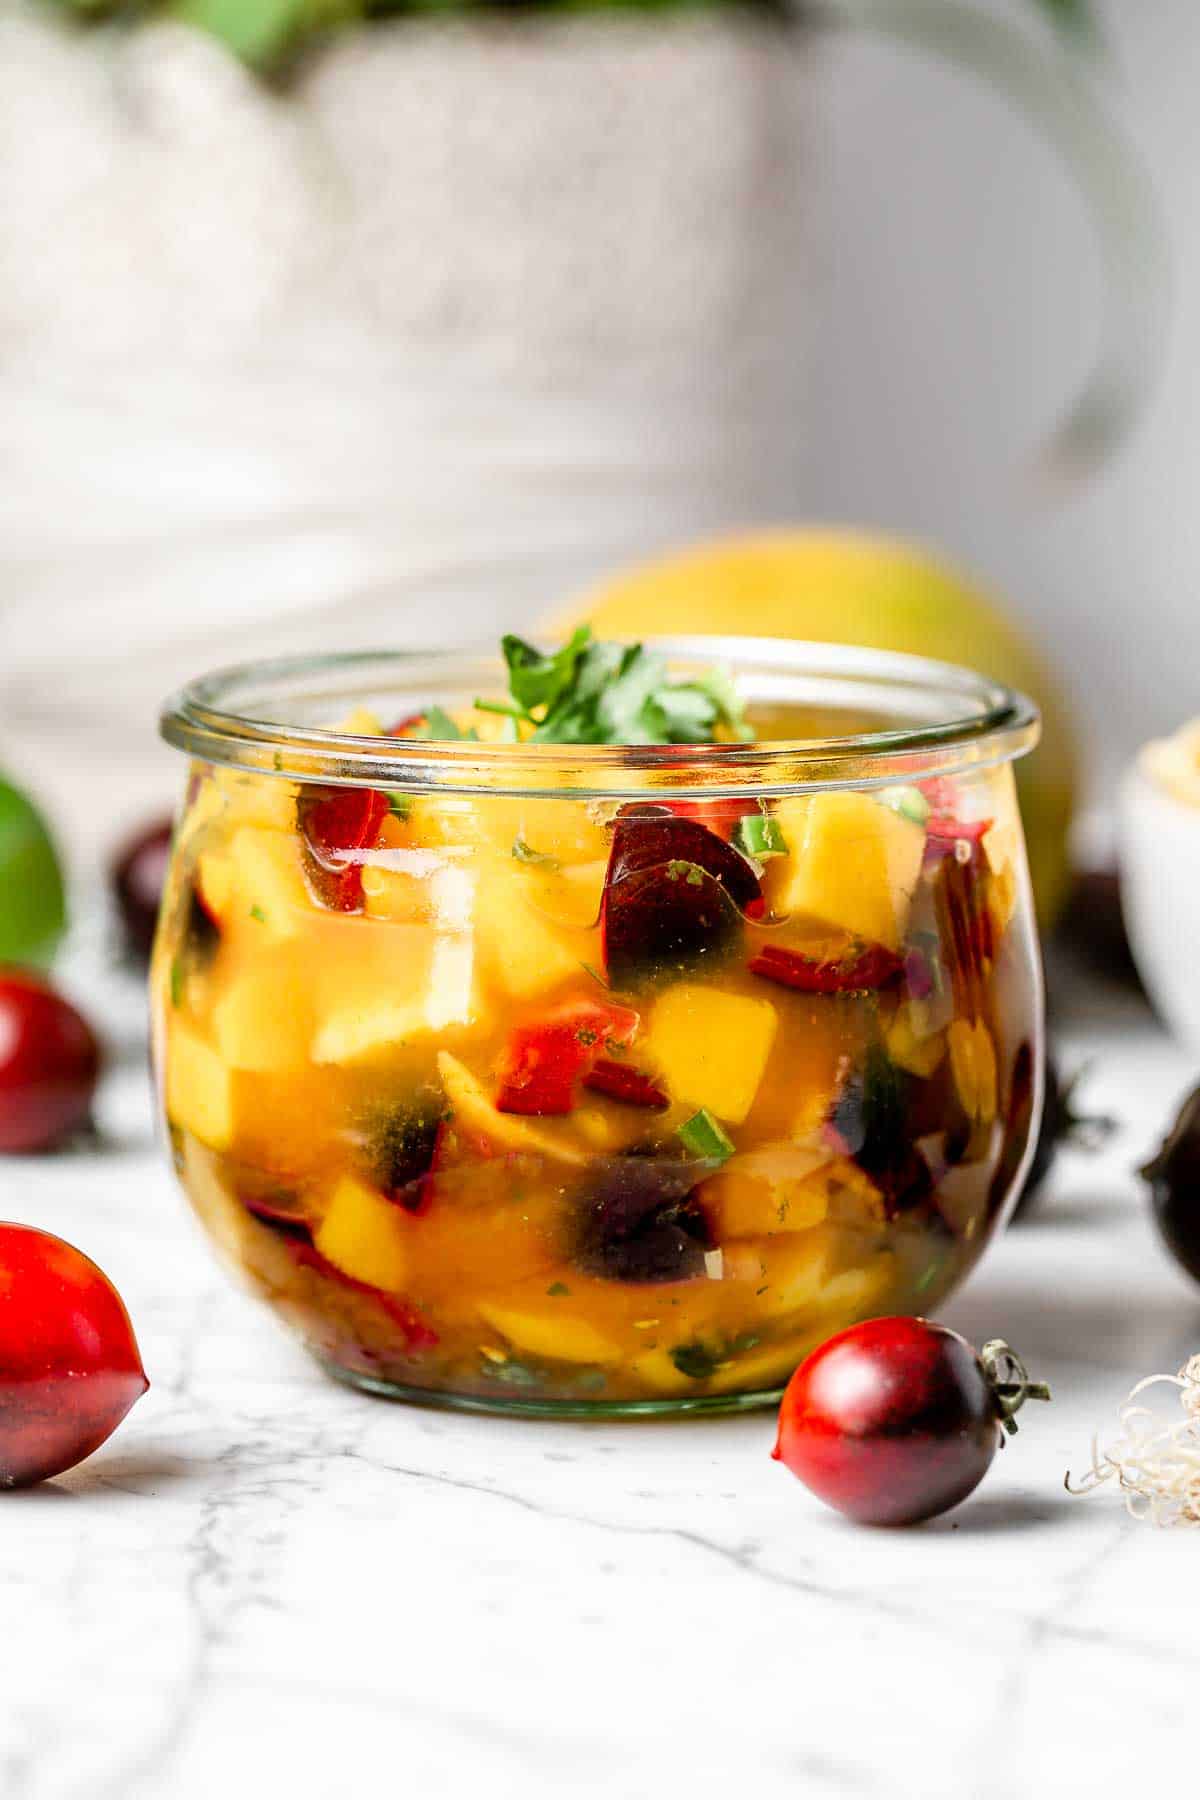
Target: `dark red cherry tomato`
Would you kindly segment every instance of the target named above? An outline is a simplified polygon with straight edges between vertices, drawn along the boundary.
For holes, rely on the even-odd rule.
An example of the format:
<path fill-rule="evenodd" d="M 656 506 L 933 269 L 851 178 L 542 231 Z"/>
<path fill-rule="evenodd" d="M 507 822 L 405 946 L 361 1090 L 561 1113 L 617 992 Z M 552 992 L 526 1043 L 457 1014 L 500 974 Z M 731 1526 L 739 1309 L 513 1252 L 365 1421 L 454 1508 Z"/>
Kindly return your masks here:
<path fill-rule="evenodd" d="M 743 917 L 758 917 L 764 908 L 759 876 L 747 858 L 703 823 L 648 804 L 628 807 L 616 818 L 600 916 L 604 963 L 611 982 L 622 988 L 671 968 L 681 968 L 738 943 Z"/>
<path fill-rule="evenodd" d="M 1150 1185 L 1155 1218 L 1164 1241 L 1182 1268 L 1195 1280 L 1200 1281 L 1200 1086 L 1185 1098 L 1171 1131 L 1155 1156 L 1139 1172 Z"/>
<path fill-rule="evenodd" d="M 102 1059 L 97 1040 L 81 1014 L 40 978 L 27 971 L 0 969 L 0 1153 L 24 1153 L 45 1150 L 88 1121 Z"/>
<path fill-rule="evenodd" d="M 76 1248 L 49 1234 L 24 1225 L 5 1223 L 0 1224 L 0 1487 L 27 1485 L 59 1474 L 94 1452 L 113 1432 L 148 1386 L 129 1317 L 116 1291 L 101 1270 Z"/>
<path fill-rule="evenodd" d="M 306 850 L 306 863 L 312 885 L 322 904 L 335 911 L 356 912 L 362 908 L 362 852 L 376 847 L 389 806 L 387 795 L 371 788 L 314 788 L 302 794 L 297 802 L 297 815 Z"/>
<path fill-rule="evenodd" d="M 126 945 L 131 955 L 140 960 L 149 960 L 171 849 L 173 826 L 169 817 L 154 822 L 125 843 L 115 857 L 111 868 L 110 881 Z"/>
<path fill-rule="evenodd" d="M 1002 1440 L 1002 1427 L 1015 1432 L 1014 1412 L 1028 1398 L 1050 1398 L 1047 1388 L 1028 1382 L 1023 1367 L 1006 1345 L 994 1341 L 979 1356 L 961 1336 L 945 1327 L 919 1318 L 891 1317 L 861 1323 L 833 1337 L 811 1355 L 792 1376 L 780 1408 L 778 1440 L 773 1454 L 822 1500 L 858 1522 L 885 1525 L 914 1523 L 947 1511 L 967 1497 L 983 1478 Z"/>

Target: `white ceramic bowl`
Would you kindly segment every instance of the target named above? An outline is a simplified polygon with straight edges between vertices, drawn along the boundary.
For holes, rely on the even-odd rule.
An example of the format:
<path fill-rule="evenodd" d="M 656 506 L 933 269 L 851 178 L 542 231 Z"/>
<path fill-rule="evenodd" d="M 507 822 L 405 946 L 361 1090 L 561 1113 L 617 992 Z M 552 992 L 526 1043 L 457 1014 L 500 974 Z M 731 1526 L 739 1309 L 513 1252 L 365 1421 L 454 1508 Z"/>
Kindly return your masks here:
<path fill-rule="evenodd" d="M 1153 745 L 1143 751 L 1124 781 L 1120 801 L 1120 853 L 1122 904 L 1131 947 L 1144 985 L 1160 1015 L 1183 1044 L 1200 1054 L 1200 771 L 1192 778 L 1196 793 L 1187 784 L 1163 780 L 1161 770 L 1165 746 Z"/>

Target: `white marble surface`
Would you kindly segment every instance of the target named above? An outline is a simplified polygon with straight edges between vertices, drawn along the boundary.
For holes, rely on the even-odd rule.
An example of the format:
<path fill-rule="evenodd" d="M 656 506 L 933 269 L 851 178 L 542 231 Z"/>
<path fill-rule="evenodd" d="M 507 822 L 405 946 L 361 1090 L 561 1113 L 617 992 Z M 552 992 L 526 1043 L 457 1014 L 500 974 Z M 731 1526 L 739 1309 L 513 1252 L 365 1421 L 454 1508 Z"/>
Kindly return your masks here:
<path fill-rule="evenodd" d="M 1073 1501 L 1061 1484 L 1135 1377 L 1200 1350 L 1200 1299 L 1159 1248 L 1130 1168 L 1152 1144 L 1193 1071 L 1138 1009 L 1084 1001 L 1061 1034 L 1069 1062 L 1094 1057 L 1086 1099 L 1121 1114 L 1125 1128 L 1103 1157 L 1064 1156 L 1036 1221 L 1011 1232 L 944 1316 L 976 1340 L 1004 1333 L 1056 1389 L 959 1512 L 914 1532 L 856 1530 L 822 1508 L 769 1459 L 771 1417 L 617 1426 L 461 1417 L 387 1405 L 334 1388 L 215 1268 L 148 1136 L 143 1073 L 131 1056 L 109 1081 L 102 1114 L 112 1145 L 102 1153 L 0 1164 L 0 1212 L 59 1231 L 91 1252 L 119 1283 L 136 1321 L 153 1387 L 117 1436 L 83 1468 L 39 1490 L 0 1497 L 0 1790 L 3 1800 L 209 1800 L 216 1795 L 594 1796 L 910 1796 L 946 1800 L 1131 1792 L 1152 1765 L 1183 1775 L 1192 1749 L 1200 1652 L 1200 1537 L 1133 1523 L 1113 1493 Z"/>

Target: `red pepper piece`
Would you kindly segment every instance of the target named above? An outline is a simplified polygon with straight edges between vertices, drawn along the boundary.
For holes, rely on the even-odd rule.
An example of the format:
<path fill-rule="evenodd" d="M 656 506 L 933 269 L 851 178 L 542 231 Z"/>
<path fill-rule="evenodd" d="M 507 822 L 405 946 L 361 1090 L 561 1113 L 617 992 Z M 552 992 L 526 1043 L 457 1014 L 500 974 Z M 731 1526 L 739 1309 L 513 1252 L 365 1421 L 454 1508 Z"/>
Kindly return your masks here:
<path fill-rule="evenodd" d="M 361 861 L 353 853 L 375 847 L 390 804 L 385 793 L 365 788 L 318 789 L 302 794 L 298 802 L 298 820 L 305 843 L 307 864 L 312 884 L 322 904 L 335 911 L 356 912 L 362 907 Z"/>
<path fill-rule="evenodd" d="M 934 815 L 927 821 L 924 860 L 926 866 L 939 861 L 946 856 L 956 854 L 957 842 L 964 841 L 970 846 L 972 863 L 977 861 L 981 853 L 982 838 L 994 823 L 991 819 L 962 821 L 947 817 Z"/>
<path fill-rule="evenodd" d="M 394 737 L 406 737 L 426 723 L 426 714 L 422 712 L 416 712 L 401 719 L 387 729 L 386 735 Z"/>
<path fill-rule="evenodd" d="M 591 1001 L 569 1002 L 537 1020 L 512 1031 L 502 1062 L 496 1106 L 499 1111 L 541 1116 L 567 1114 L 574 1106 L 576 1084 L 593 1069 L 608 1044 L 624 1046 L 632 1041 L 639 1023 L 638 1014 L 630 1009 Z"/>
<path fill-rule="evenodd" d="M 871 945 L 850 956 L 837 959 L 816 957 L 770 944 L 761 949 L 749 962 L 750 972 L 797 991 L 820 994 L 877 990 L 891 983 L 902 972 L 903 962 L 897 954 L 880 945 Z"/>
<path fill-rule="evenodd" d="M 583 1078 L 583 1086 L 627 1104 L 657 1110 L 666 1110 L 670 1103 L 667 1093 L 643 1071 L 625 1063 L 601 1058 Z"/>
<path fill-rule="evenodd" d="M 438 1342 L 438 1334 L 411 1302 L 347 1275 L 309 1243 L 297 1242 L 292 1247 L 293 1258 L 300 1266 L 308 1268 L 347 1288 L 371 1297 L 402 1331 L 407 1349 L 433 1348 Z"/>

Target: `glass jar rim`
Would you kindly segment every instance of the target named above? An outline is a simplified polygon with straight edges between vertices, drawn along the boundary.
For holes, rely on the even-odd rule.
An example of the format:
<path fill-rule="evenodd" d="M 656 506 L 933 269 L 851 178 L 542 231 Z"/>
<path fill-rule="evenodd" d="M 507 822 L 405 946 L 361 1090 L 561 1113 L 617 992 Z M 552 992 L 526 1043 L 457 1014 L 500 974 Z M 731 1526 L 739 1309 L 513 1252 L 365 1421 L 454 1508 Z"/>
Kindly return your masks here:
<path fill-rule="evenodd" d="M 786 639 L 694 636 L 644 639 L 682 678 L 719 663 L 731 672 L 748 701 L 784 706 L 854 704 L 897 721 L 882 728 L 787 740 L 671 745 L 611 745 L 430 740 L 359 734 L 307 722 L 309 709 L 375 704 L 385 695 L 400 719 L 432 706 L 464 706 L 479 693 L 505 691 L 504 666 L 496 650 L 369 650 L 258 661 L 219 669 L 188 684 L 166 703 L 159 723 L 165 741 L 200 761 L 292 781 L 465 794 L 624 800 L 655 794 L 776 797 L 834 787 L 872 787 L 954 775 L 1012 760 L 1033 749 L 1041 732 L 1037 707 L 1020 692 L 961 667 L 901 653 Z"/>

